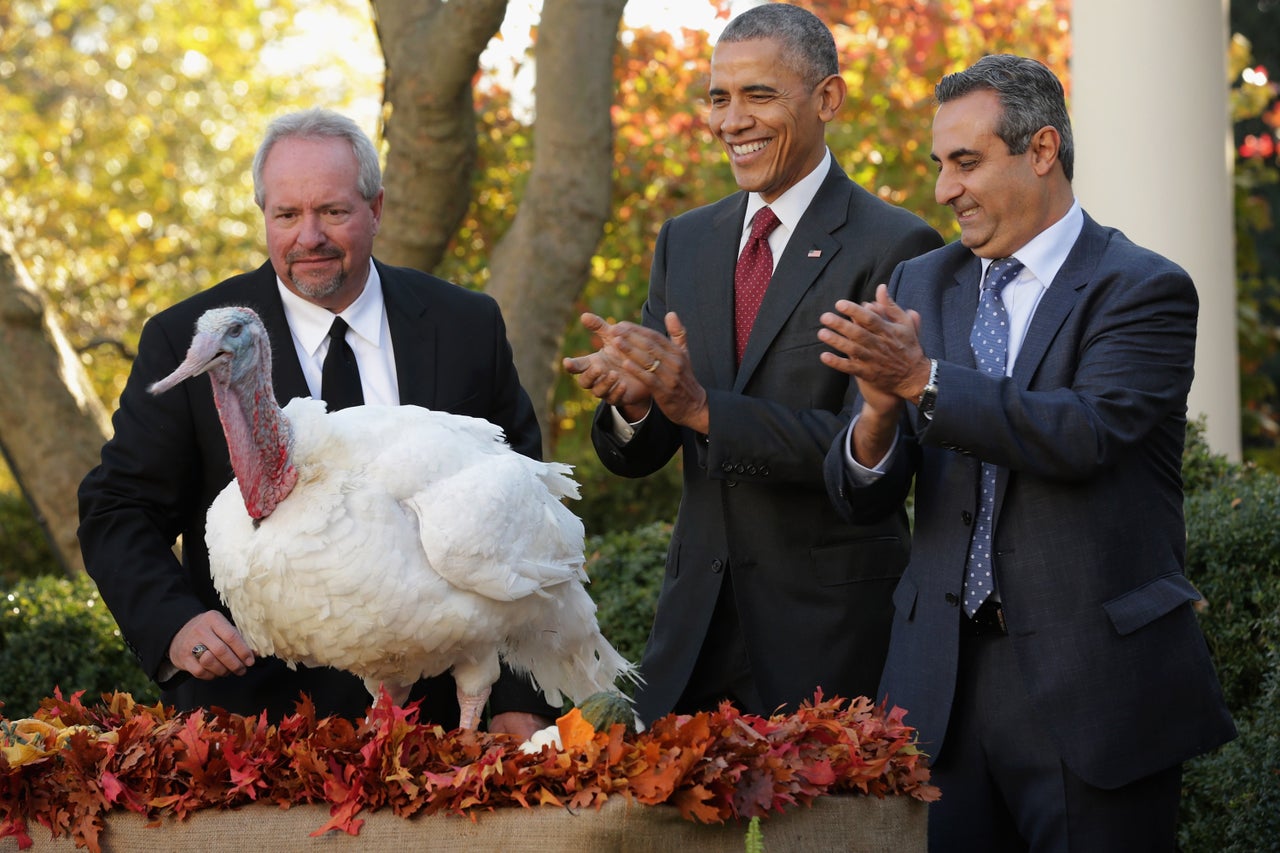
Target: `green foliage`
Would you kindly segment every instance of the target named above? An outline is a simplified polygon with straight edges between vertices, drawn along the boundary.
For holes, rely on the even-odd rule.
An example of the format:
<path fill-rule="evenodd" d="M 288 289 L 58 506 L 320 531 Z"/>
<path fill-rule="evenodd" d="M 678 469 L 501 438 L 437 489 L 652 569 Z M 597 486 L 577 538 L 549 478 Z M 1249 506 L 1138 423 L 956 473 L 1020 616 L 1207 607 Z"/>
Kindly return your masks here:
<path fill-rule="evenodd" d="M 1179 828 L 1179 848 L 1190 853 L 1213 850 L 1228 853 L 1280 850 L 1280 704 L 1280 524 L 1280 475 L 1249 464 L 1233 465 L 1209 452 L 1202 438 L 1202 425 L 1191 425 L 1184 460 L 1187 531 L 1187 575 L 1205 597 L 1199 609 L 1200 621 L 1216 664 L 1226 698 L 1241 736 L 1220 750 L 1187 763 Z"/>
<path fill-rule="evenodd" d="M 598 608 L 597 618 L 603 634 L 625 658 L 633 662 L 639 662 L 652 625 L 665 568 L 666 555 L 672 529 L 670 523 L 656 522 L 635 529 L 588 537 L 587 545 L 587 571 L 591 581 L 588 589 Z"/>
<path fill-rule="evenodd" d="M 152 703 L 159 700 L 158 688 L 144 674 L 125 647 L 116 624 L 91 579 L 82 575 L 73 580 L 48 576 L 21 582 L 7 593 L 0 593 L 0 672 L 5 673 L 0 685 L 1 715 L 13 719 L 31 715 L 39 705 L 40 700 L 53 694 L 55 686 L 66 696 L 83 689 L 93 700 L 106 691 L 130 692 L 138 701 Z"/>
<path fill-rule="evenodd" d="M 37 522 L 29 504 L 19 492 L 0 490 L 0 589 L 7 588 L 22 579 L 48 574 L 52 575 L 60 573 L 60 567 L 51 549 L 45 532 Z"/>
<path fill-rule="evenodd" d="M 1203 492 L 1218 484 L 1222 479 L 1230 475 L 1235 469 L 1223 455 L 1214 453 L 1207 443 L 1206 434 L 1206 420 L 1203 416 L 1197 420 L 1188 423 L 1182 461 L 1182 473 L 1184 493 L 1190 495 Z"/>
<path fill-rule="evenodd" d="M 1239 466 L 1212 488 L 1186 496 L 1187 575 L 1203 595 L 1200 617 L 1220 674 L 1229 706 L 1234 710 L 1246 709 L 1257 700 L 1264 677 L 1280 644 L 1280 517 L 1280 475 L 1250 466 Z"/>
<path fill-rule="evenodd" d="M 1184 777 L 1184 792 L 1179 825 L 1179 849 L 1185 853 L 1275 853 L 1280 850 L 1280 679 L 1280 660 L 1272 657 L 1270 671 L 1252 713 L 1236 715 L 1240 736 L 1217 752 L 1189 762 Z"/>

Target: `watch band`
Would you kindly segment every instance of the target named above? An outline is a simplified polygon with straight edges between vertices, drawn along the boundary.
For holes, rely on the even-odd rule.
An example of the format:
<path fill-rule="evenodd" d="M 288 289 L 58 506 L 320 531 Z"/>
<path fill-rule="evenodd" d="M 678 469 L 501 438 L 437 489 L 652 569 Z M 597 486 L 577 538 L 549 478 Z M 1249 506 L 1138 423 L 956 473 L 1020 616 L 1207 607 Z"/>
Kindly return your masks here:
<path fill-rule="evenodd" d="M 930 359 L 930 372 L 928 380 L 916 401 L 916 405 L 922 415 L 931 419 L 936 402 L 938 391 L 937 381 L 938 365 L 937 359 Z"/>

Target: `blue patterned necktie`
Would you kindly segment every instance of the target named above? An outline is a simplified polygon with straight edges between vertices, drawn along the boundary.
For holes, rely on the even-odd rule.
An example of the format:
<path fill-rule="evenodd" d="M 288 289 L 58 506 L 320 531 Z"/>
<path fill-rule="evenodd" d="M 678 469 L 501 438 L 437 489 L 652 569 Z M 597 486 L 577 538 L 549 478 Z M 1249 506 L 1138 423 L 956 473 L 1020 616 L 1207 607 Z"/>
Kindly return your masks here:
<path fill-rule="evenodd" d="M 1000 294 L 1003 288 L 1015 279 L 1023 268 L 1023 264 L 1015 258 L 1003 258 L 991 262 L 981 291 L 978 309 L 971 335 L 971 345 L 978 367 L 989 376 L 1005 377 L 1009 329 L 1008 316 Z M 966 566 L 963 603 L 966 614 L 972 617 L 994 590 L 992 567 L 992 538 L 997 466 L 983 462 L 981 472 L 981 486 L 977 515 Z"/>

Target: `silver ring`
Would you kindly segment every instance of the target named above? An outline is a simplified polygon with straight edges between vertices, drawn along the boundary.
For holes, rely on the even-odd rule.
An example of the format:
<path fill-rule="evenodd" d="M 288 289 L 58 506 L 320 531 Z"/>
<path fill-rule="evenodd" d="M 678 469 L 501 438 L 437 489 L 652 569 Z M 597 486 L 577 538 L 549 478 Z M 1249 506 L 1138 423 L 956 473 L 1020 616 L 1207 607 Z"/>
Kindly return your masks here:
<path fill-rule="evenodd" d="M 203 644 L 196 644 L 191 650 L 194 658 L 198 660 L 202 654 L 208 651 L 208 647 Z"/>
<path fill-rule="evenodd" d="M 657 370 L 661 363 L 660 359 L 655 358 L 651 364 L 645 369 L 648 372 L 652 373 Z"/>

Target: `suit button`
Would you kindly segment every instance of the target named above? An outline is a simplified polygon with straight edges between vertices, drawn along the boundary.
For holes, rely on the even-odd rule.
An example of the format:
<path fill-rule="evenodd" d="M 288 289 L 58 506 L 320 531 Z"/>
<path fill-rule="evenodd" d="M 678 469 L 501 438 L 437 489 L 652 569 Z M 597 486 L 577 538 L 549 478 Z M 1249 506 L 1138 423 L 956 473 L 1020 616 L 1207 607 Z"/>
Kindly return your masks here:
<path fill-rule="evenodd" d="M 713 573 L 720 573 L 723 568 L 723 562 L 718 559 L 714 559 L 711 564 L 711 569 Z"/>
<path fill-rule="evenodd" d="M 765 466 L 761 466 L 759 472 L 761 476 L 769 476 L 769 469 L 767 465 Z"/>
<path fill-rule="evenodd" d="M 972 514 L 967 510 L 961 512 L 961 519 L 964 526 L 971 526 L 973 519 Z"/>
<path fill-rule="evenodd" d="M 753 465 L 749 465 L 747 468 L 747 473 L 754 476 L 757 472 L 757 468 Z"/>
<path fill-rule="evenodd" d="M 945 596 L 946 603 L 952 606 L 956 606 L 959 604 L 960 600 L 956 594 L 948 592 Z"/>
<path fill-rule="evenodd" d="M 746 469 L 743 465 L 739 463 L 734 467 L 734 471 L 739 474 L 745 473 Z"/>
<path fill-rule="evenodd" d="M 734 470 L 732 464 L 728 462 L 724 462 L 722 465 L 722 470 L 727 473 L 730 473 Z"/>

